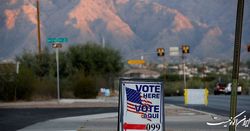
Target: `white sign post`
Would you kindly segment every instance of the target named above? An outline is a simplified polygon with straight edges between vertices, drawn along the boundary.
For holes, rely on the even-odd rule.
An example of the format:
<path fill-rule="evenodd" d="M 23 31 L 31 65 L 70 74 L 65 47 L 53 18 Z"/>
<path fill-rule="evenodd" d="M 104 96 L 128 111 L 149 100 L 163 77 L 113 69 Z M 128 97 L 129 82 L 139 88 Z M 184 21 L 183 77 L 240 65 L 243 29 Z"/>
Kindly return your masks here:
<path fill-rule="evenodd" d="M 119 115 L 118 120 L 119 118 L 118 129 L 120 131 L 164 131 L 165 129 L 165 124 L 164 126 L 165 121 L 164 116 L 164 99 L 163 95 L 164 93 L 163 82 L 154 80 L 136 79 L 135 80 L 131 79 L 121 79 L 120 82 L 119 108 Z"/>
<path fill-rule="evenodd" d="M 170 47 L 169 50 L 169 55 L 172 56 L 179 56 L 179 47 Z"/>
<path fill-rule="evenodd" d="M 60 85 L 59 80 L 59 48 L 62 48 L 62 44 L 58 43 L 53 43 L 52 46 L 52 48 L 56 48 L 56 58 L 57 72 L 57 95 L 58 103 L 60 103 L 60 87 L 59 83 Z"/>

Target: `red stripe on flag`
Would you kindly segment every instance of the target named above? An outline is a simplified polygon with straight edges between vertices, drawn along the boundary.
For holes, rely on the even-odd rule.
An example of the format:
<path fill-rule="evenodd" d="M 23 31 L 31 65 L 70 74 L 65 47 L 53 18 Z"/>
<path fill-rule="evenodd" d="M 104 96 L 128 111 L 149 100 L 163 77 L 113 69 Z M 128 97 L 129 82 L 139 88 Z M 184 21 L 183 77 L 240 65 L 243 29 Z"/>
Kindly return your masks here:
<path fill-rule="evenodd" d="M 141 97 L 142 102 L 151 104 L 153 103 L 142 96 Z"/>
<path fill-rule="evenodd" d="M 126 107 L 133 110 L 137 110 L 132 106 L 128 106 Z"/>
<path fill-rule="evenodd" d="M 136 104 L 132 104 L 128 102 L 127 103 L 128 105 L 133 106 Z"/>
<path fill-rule="evenodd" d="M 126 131 L 127 129 L 131 129 L 144 130 L 146 129 L 146 125 L 144 124 L 132 124 L 124 123 L 123 127 L 125 130 Z"/>
<path fill-rule="evenodd" d="M 142 102 L 146 103 L 149 104 L 147 103 L 152 104 L 152 102 L 147 100 L 142 100 Z"/>
<path fill-rule="evenodd" d="M 133 110 L 128 109 L 126 110 L 133 113 L 141 114 L 141 115 L 145 113 L 133 111 Z"/>

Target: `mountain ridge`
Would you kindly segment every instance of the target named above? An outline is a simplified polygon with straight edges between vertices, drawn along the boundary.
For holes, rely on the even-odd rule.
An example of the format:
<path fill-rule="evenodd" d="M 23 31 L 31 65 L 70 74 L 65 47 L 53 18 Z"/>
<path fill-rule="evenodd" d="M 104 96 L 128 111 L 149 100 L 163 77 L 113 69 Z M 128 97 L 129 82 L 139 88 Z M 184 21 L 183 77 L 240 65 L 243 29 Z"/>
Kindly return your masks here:
<path fill-rule="evenodd" d="M 110 46 L 120 50 L 124 58 L 130 59 L 134 56 L 144 55 L 144 52 L 155 52 L 156 48 L 161 47 L 166 48 L 166 55 L 168 52 L 168 47 L 175 46 L 179 47 L 183 44 L 189 44 L 191 48 L 190 58 L 197 59 L 203 59 L 208 57 L 226 59 L 232 60 L 236 9 L 236 1 L 228 0 L 226 4 L 224 0 L 218 1 L 214 0 L 208 1 L 186 0 L 187 1 L 177 0 L 178 1 L 170 0 L 62 0 L 58 1 L 48 0 L 44 0 L 40 2 L 42 42 L 43 48 L 50 46 L 46 41 L 47 38 L 56 37 L 68 37 L 69 43 L 64 46 L 69 46 L 70 44 L 81 43 L 88 41 L 93 41 L 101 43 L 105 40 L 106 46 Z M 36 0 L 3 0 L 3 4 L 0 7 L 0 41 L 1 39 L 0 59 L 9 58 L 19 54 L 25 49 L 33 52 L 37 52 L 36 23 Z M 250 42 L 249 33 L 250 35 L 250 11 L 248 7 L 250 2 L 246 1 L 243 36 L 242 43 L 242 55 L 243 59 L 249 59 L 247 52 L 244 47 Z M 145 58 L 153 60 L 158 57 L 155 55 L 145 56 Z M 172 59 L 167 56 L 167 60 Z M 227 12 L 222 10 L 228 9 Z"/>

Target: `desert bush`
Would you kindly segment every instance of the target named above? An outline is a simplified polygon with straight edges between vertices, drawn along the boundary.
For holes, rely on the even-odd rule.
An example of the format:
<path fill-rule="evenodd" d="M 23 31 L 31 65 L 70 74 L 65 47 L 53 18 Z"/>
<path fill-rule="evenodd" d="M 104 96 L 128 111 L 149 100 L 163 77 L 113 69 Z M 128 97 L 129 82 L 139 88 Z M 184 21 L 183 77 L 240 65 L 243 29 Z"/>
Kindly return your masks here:
<path fill-rule="evenodd" d="M 165 83 L 164 94 L 166 96 L 179 96 L 183 95 L 183 88 L 184 90 L 183 86 L 183 83 L 179 81 L 180 82 L 175 82 L 177 81 L 173 82 L 170 81 Z"/>
<path fill-rule="evenodd" d="M 0 64 L 0 100 L 5 101 L 10 101 L 15 99 L 16 85 L 16 80 L 17 76 L 16 78 L 15 68 L 15 64 L 7 63 L 3 63 L 5 64 Z"/>
<path fill-rule="evenodd" d="M 61 94 L 61 98 L 75 98 L 74 93 L 72 88 L 72 84 L 75 82 L 68 78 L 64 78 L 60 80 L 60 86 Z"/>
<path fill-rule="evenodd" d="M 60 83 L 60 92 L 61 97 L 70 98 L 74 97 L 83 98 L 91 98 L 96 97 L 97 93 L 97 87 L 107 87 L 112 88 L 112 83 L 113 78 L 119 74 L 123 67 L 122 58 L 119 52 L 111 48 L 104 48 L 96 43 L 88 42 L 84 44 L 80 44 L 76 46 L 71 46 L 66 50 L 60 52 L 59 59 Z M 0 96 L 0 100 L 2 97 L 3 99 L 12 98 L 16 91 L 17 95 L 17 99 L 22 99 L 26 100 L 33 99 L 45 99 L 56 98 L 57 95 L 56 80 L 57 75 L 55 54 L 48 49 L 46 49 L 40 54 L 32 54 L 31 52 L 25 51 L 21 56 L 17 56 L 16 60 L 19 61 L 21 66 L 20 71 L 24 71 L 18 75 L 17 81 L 13 83 L 9 82 L 1 82 L 0 94 L 2 91 L 5 96 Z M 9 93 L 5 93 L 7 90 Z"/>
<path fill-rule="evenodd" d="M 16 89 L 16 99 L 19 100 L 30 100 L 33 94 L 34 90 L 35 74 L 32 72 L 33 71 L 25 67 L 22 67 L 18 75 L 17 74 Z"/>
<path fill-rule="evenodd" d="M 16 84 L 15 80 L 11 80 L 10 82 L 10 79 L 16 79 L 14 78 L 10 78 L 15 76 L 3 75 L 5 76 L 1 76 L 0 81 L 0 100 L 3 101 L 11 101 L 15 99 L 15 88 Z"/>
<path fill-rule="evenodd" d="M 80 72 L 78 73 L 77 73 L 71 78 L 75 81 L 74 82 L 72 85 L 73 92 L 75 97 L 80 98 L 95 98 L 97 96 L 98 92 L 95 81 L 94 77 L 90 76 L 85 76 L 84 73 Z"/>
<path fill-rule="evenodd" d="M 39 78 L 35 80 L 34 85 L 34 92 L 32 98 L 38 100 L 42 100 L 46 99 L 57 98 L 57 94 L 56 79 L 54 78 L 46 77 L 42 77 L 44 78 Z"/>

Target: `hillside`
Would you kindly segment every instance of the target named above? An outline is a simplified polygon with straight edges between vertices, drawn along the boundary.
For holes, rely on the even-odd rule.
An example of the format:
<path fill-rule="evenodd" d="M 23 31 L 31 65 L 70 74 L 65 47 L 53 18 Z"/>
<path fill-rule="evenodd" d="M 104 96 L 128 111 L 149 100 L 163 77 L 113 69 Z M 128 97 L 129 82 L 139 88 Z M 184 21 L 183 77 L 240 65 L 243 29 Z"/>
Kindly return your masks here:
<path fill-rule="evenodd" d="M 50 48 L 50 45 L 46 41 L 47 38 L 56 37 L 66 37 L 70 40 L 64 46 L 83 43 L 87 41 L 94 41 L 100 43 L 105 40 L 106 46 L 110 46 L 120 50 L 125 58 L 130 59 L 139 58 L 140 55 L 146 52 L 152 52 L 159 47 L 163 47 L 167 49 L 172 46 L 179 46 L 185 43 L 191 45 L 191 53 L 189 57 L 193 59 L 219 58 L 232 60 L 233 50 L 236 11 L 237 0 L 211 0 L 207 1 L 195 0 L 106 0 L 40 0 L 41 27 L 42 41 L 42 46 Z M 12 58 L 16 55 L 20 54 L 23 50 L 29 50 L 36 52 L 37 43 L 36 24 L 36 0 L 2 0 L 0 7 L 0 59 Z M 249 60 L 249 54 L 247 54 L 245 47 L 250 41 L 250 1 L 245 1 L 245 6 L 244 29 L 242 44 L 242 57 Z M 153 59 L 157 56 L 147 55 L 147 59 Z"/>

